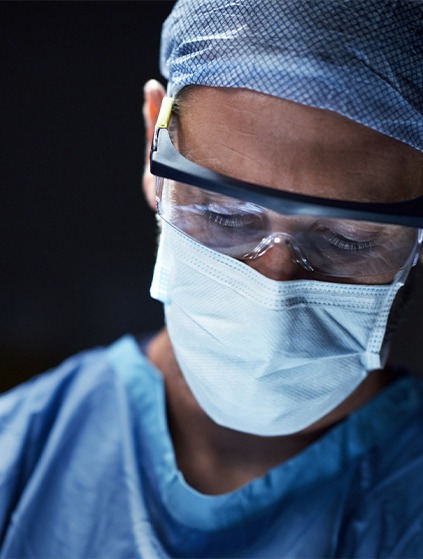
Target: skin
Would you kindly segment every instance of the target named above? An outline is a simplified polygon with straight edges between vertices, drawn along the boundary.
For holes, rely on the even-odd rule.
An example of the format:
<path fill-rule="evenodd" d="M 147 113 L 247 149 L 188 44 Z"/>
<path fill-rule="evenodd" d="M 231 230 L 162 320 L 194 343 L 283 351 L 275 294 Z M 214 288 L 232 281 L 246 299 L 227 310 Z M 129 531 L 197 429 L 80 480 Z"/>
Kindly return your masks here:
<path fill-rule="evenodd" d="M 352 200 L 385 202 L 412 199 L 423 193 L 423 162 L 421 154 L 408 146 L 329 111 L 308 107 L 255 92 L 239 89 L 228 90 L 219 88 L 192 87 L 184 103 L 178 122 L 178 147 L 184 155 L 202 165 L 227 175 L 273 187 L 312 195 Z M 373 398 L 390 380 L 388 371 L 375 371 L 336 409 L 302 432 L 283 437 L 258 437 L 217 426 L 202 410 L 187 386 L 175 357 L 169 337 L 165 328 L 151 342 L 148 349 L 148 358 L 163 374 L 166 389 L 168 422 L 178 466 L 191 486 L 204 493 L 217 494 L 234 490 L 298 453 L 340 420 Z M 296 279 L 303 276 L 286 247 L 277 244 L 257 260 L 246 263 L 267 277 L 280 281 Z M 146 83 L 144 112 L 149 147 L 164 90 L 156 81 Z M 154 207 L 155 180 L 145 168 L 144 189 L 150 204 Z M 366 283 L 375 282 L 375 278 L 368 278 Z"/>

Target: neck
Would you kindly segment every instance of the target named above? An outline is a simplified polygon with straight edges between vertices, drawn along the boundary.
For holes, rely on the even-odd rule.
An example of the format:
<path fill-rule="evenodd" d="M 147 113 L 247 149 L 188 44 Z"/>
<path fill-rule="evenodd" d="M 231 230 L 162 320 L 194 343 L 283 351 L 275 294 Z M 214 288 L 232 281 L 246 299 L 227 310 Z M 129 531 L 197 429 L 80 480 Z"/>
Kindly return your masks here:
<path fill-rule="evenodd" d="M 174 448 L 177 463 L 187 482 L 198 491 L 208 494 L 219 494 L 231 491 L 263 475 L 270 469 L 289 459 L 303 450 L 344 417 L 374 397 L 388 383 L 388 375 L 380 371 L 374 371 L 346 401 L 317 423 L 304 431 L 291 435 L 275 437 L 261 437 L 228 429 L 216 424 L 203 412 L 186 383 L 176 360 L 167 331 L 163 330 L 149 344 L 147 355 L 149 359 L 163 374 L 166 390 L 168 425 Z"/>

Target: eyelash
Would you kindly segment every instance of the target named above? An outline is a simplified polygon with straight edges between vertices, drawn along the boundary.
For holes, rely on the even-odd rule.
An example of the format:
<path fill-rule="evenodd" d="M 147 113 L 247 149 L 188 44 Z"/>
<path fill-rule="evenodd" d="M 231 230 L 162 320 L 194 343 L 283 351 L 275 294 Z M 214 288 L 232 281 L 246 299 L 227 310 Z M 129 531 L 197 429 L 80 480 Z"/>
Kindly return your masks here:
<path fill-rule="evenodd" d="M 248 227 L 255 224 L 255 217 L 248 213 L 222 213 L 216 212 L 206 207 L 205 206 L 203 214 L 206 218 L 214 224 L 223 227 Z"/>
<path fill-rule="evenodd" d="M 325 240 L 327 241 L 336 248 L 343 250 L 347 250 L 356 251 L 366 250 L 370 249 L 374 247 L 376 243 L 373 241 L 358 241 L 349 239 L 343 236 L 331 231 L 327 231 L 324 235 Z"/>

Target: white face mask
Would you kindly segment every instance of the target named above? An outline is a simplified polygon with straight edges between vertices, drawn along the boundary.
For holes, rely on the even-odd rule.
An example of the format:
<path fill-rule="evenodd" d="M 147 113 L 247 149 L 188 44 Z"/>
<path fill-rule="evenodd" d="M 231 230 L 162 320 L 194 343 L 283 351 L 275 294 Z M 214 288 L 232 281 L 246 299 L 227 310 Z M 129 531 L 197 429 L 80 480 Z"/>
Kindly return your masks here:
<path fill-rule="evenodd" d="M 188 385 L 204 411 L 218 424 L 236 430 L 263 436 L 287 435 L 305 429 L 335 408 L 365 379 L 368 371 L 382 367 L 380 352 L 388 316 L 394 297 L 403 282 L 396 282 L 390 285 L 352 285 L 307 280 L 278 282 L 267 278 L 243 263 L 202 246 L 163 222 L 163 226 L 151 291 L 152 296 L 164 303 L 166 322 L 177 360 Z"/>

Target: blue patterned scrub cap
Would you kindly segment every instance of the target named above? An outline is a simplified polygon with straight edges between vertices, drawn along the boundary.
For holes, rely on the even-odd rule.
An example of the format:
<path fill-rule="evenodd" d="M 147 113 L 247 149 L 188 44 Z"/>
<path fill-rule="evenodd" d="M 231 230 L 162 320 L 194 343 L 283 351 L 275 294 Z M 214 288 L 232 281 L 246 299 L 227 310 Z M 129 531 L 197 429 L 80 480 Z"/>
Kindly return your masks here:
<path fill-rule="evenodd" d="M 334 111 L 348 118 L 423 151 L 423 0 L 179 0 L 163 26 L 161 52 L 161 72 L 169 80 L 169 94 L 174 95 L 185 86 L 196 84 L 221 87 L 246 88 L 310 106 Z"/>

